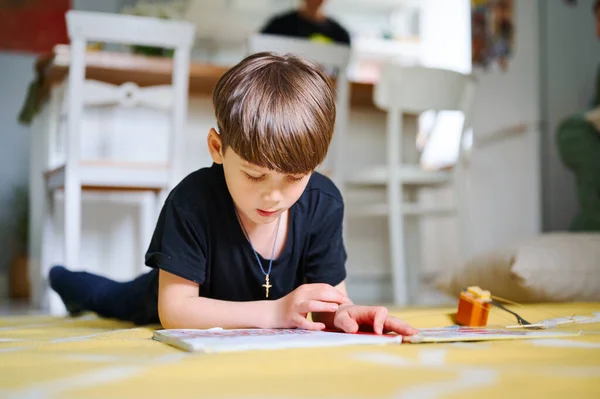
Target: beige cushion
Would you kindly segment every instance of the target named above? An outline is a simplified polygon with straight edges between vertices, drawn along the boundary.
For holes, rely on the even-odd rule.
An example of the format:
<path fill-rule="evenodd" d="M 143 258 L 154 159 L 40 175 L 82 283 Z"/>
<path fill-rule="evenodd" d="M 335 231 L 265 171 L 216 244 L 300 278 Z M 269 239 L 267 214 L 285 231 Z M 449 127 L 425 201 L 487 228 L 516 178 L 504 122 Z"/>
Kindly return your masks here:
<path fill-rule="evenodd" d="M 600 301 L 600 234 L 580 233 L 552 233 L 542 235 L 527 241 L 516 247 L 483 254 L 475 257 L 459 268 L 447 271 L 436 279 L 435 284 L 441 290 L 453 296 L 458 296 L 461 290 L 467 286 L 476 285 L 490 291 L 494 295 L 518 302 Z"/>

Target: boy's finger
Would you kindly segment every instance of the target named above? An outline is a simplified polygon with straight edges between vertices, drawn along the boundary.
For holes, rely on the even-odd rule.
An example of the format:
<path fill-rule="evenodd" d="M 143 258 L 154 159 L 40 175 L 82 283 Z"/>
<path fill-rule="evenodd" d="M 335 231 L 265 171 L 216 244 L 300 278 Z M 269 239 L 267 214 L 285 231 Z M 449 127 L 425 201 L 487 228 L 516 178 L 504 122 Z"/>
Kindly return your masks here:
<path fill-rule="evenodd" d="M 354 333 L 358 331 L 359 327 L 358 323 L 346 312 L 342 312 L 340 315 L 335 317 L 334 323 L 336 327 L 342 330 L 347 333 Z"/>
<path fill-rule="evenodd" d="M 295 321 L 295 325 L 296 324 L 298 328 L 308 330 L 322 330 L 326 327 L 324 323 L 318 322 L 313 322 L 303 317 L 299 316 L 298 317 Z"/>
<path fill-rule="evenodd" d="M 327 302 L 334 302 L 339 304 L 346 303 L 349 299 L 334 287 L 324 284 L 320 284 L 312 289 L 309 295 L 311 300 L 315 300 Z"/>
<path fill-rule="evenodd" d="M 384 331 L 389 332 L 394 332 L 398 334 L 407 336 L 416 334 L 419 331 L 407 323 L 401 320 L 394 317 L 388 317 L 384 324 Z"/>
<path fill-rule="evenodd" d="M 386 321 L 388 314 L 388 312 L 386 308 L 382 307 L 375 309 L 375 313 L 373 317 L 373 329 L 376 334 L 383 334 L 384 329 L 384 325 Z"/>
<path fill-rule="evenodd" d="M 308 300 L 301 303 L 298 310 L 302 313 L 319 312 L 336 312 L 338 309 L 338 304 L 330 302 L 326 302 L 314 300 Z"/>

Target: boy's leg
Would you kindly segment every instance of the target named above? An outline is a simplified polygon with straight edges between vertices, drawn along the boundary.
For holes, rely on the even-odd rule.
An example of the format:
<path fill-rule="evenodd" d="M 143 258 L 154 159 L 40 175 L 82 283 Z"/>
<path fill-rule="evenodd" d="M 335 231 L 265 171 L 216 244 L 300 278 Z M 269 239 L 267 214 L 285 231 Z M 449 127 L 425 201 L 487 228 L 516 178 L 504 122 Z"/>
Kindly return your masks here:
<path fill-rule="evenodd" d="M 158 293 L 158 274 L 155 269 L 128 282 L 117 282 L 101 276 L 86 272 L 70 271 L 61 266 L 56 266 L 51 269 L 49 276 L 51 287 L 57 292 L 62 299 L 69 312 L 73 315 L 86 311 L 92 311 L 103 317 L 129 321 L 139 324 L 150 324 L 159 322 L 157 305 Z"/>

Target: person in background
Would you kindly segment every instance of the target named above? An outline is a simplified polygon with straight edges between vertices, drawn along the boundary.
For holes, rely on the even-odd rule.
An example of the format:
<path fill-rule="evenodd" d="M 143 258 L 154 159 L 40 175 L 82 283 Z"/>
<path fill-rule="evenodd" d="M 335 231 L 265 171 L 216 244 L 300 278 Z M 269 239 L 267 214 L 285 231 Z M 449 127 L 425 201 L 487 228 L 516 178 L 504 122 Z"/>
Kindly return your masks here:
<path fill-rule="evenodd" d="M 266 34 L 278 35 L 305 38 L 309 40 L 350 45 L 351 41 L 348 31 L 337 22 L 323 13 L 322 7 L 325 1 L 323 0 L 304 0 L 302 6 L 298 9 L 281 14 L 271 18 L 261 30 L 261 33 Z"/>
<path fill-rule="evenodd" d="M 563 163 L 572 173 L 575 181 L 575 187 L 579 206 L 576 214 L 569 226 L 569 231 L 584 232 L 600 232 L 600 158 L 597 154 L 600 154 L 600 68 L 597 68 L 595 87 L 591 88 L 594 92 L 589 109 L 578 111 L 566 117 L 559 125 L 557 129 L 556 141 L 558 152 Z M 600 0 L 596 0 L 592 9 L 596 28 L 596 36 L 600 40 Z"/>
<path fill-rule="evenodd" d="M 587 111 L 584 115 L 585 119 L 593 124 L 596 128 L 597 132 L 600 132 L 600 66 L 597 71 L 593 97 L 591 103 L 591 109 Z M 597 0 L 594 4 L 592 11 L 593 11 L 595 22 L 595 29 L 597 38 L 600 39 L 600 0 Z"/>

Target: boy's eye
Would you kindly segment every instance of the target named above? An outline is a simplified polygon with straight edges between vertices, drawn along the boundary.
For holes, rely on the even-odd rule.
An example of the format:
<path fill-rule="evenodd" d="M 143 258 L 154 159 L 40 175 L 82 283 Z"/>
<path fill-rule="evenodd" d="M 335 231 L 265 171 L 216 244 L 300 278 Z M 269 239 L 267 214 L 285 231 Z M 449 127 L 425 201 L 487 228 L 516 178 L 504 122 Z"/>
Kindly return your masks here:
<path fill-rule="evenodd" d="M 299 181 L 303 179 L 304 178 L 303 174 L 302 176 L 288 176 L 288 179 L 292 181 Z"/>
<path fill-rule="evenodd" d="M 245 173 L 246 176 L 249 180 L 258 182 L 264 179 L 264 175 L 258 176 L 254 176 L 247 173 Z"/>

